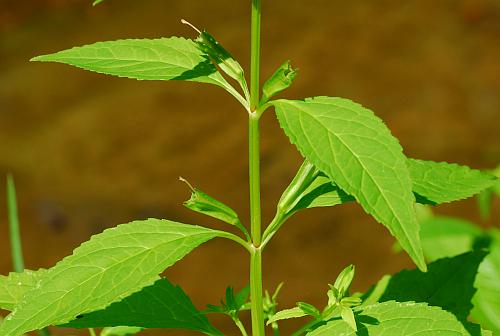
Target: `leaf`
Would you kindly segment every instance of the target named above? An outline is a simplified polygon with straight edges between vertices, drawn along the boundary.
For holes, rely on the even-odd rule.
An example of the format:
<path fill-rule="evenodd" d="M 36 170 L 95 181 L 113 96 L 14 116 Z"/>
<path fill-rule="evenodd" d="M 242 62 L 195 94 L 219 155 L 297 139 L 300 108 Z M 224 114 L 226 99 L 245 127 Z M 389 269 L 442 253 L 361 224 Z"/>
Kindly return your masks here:
<path fill-rule="evenodd" d="M 472 312 L 472 317 L 486 328 L 490 329 L 496 334 L 500 334 L 500 231 L 495 229 L 491 234 L 493 240 L 490 247 L 490 253 L 479 267 L 479 272 L 475 284 L 478 289 L 472 301 L 474 305 Z"/>
<path fill-rule="evenodd" d="M 467 198 L 472 196 L 492 186 L 496 183 L 496 177 L 490 174 L 464 166 L 442 162 L 435 162 L 412 159 L 408 159 L 408 165 L 413 183 L 413 191 L 422 198 L 421 203 L 426 201 L 430 204 L 439 204 Z"/>
<path fill-rule="evenodd" d="M 354 196 L 366 211 L 387 227 L 421 270 L 426 268 L 420 243 L 418 224 L 413 206 L 415 201 L 412 191 L 412 184 L 401 146 L 381 120 L 369 110 L 347 99 L 326 97 L 317 97 L 299 101 L 280 100 L 273 102 L 279 122 L 287 135 L 305 157 L 347 193 Z"/>
<path fill-rule="evenodd" d="M 434 261 L 441 258 L 448 257 L 452 257 L 472 250 L 474 245 L 484 234 L 481 229 L 476 226 L 472 223 L 465 220 L 451 217 L 435 216 L 421 222 L 421 234 L 422 244 L 426 258 L 430 261 Z"/>
<path fill-rule="evenodd" d="M 205 228 L 166 220 L 148 219 L 118 226 L 93 237 L 74 251 L 72 255 L 64 259 L 42 276 L 36 287 L 25 294 L 21 302 L 0 326 L 0 336 L 17 336 L 29 331 L 42 328 L 46 326 L 66 323 L 79 315 L 102 309 L 114 302 L 124 298 L 157 280 L 158 274 L 175 263 L 199 245 L 217 236 L 218 231 Z"/>
<path fill-rule="evenodd" d="M 359 335 L 382 336 L 420 335 L 433 336 L 469 336 L 469 333 L 453 315 L 436 307 L 431 307 L 424 303 L 415 303 L 409 302 L 401 303 L 390 301 L 360 308 L 355 310 L 358 331 L 353 330 L 347 323 L 340 319 L 335 319 L 307 334 L 309 336 L 329 336 L 333 335 L 352 336 Z"/>
<path fill-rule="evenodd" d="M 393 301 L 404 302 L 410 301 L 427 303 L 433 306 L 437 306 L 455 315 L 459 321 L 466 322 L 468 316 L 472 307 L 471 301 L 473 296 L 476 291 L 474 284 L 479 266 L 487 254 L 486 252 L 477 250 L 451 258 L 441 259 L 433 263 L 429 264 L 429 269 L 426 274 L 418 270 L 405 270 L 396 274 L 389 279 L 385 278 L 381 280 L 385 287 L 383 291 L 379 288 L 377 291 L 378 298 L 374 299 L 379 302 Z M 374 302 L 373 297 L 367 296 L 367 302 Z"/>
<path fill-rule="evenodd" d="M 103 310 L 98 311 L 85 314 L 70 322 L 62 326 L 72 328 L 99 328 L 104 327 L 127 326 L 147 328 L 184 329 L 198 331 L 208 335 L 223 335 L 211 325 L 205 316 L 196 309 L 190 299 L 180 287 L 172 284 L 165 278 L 156 281 L 153 285 L 144 288 L 119 302 L 115 302 Z"/>
<path fill-rule="evenodd" d="M 132 327 L 126 327 L 121 326 L 117 327 L 109 327 L 105 328 L 101 331 L 100 336 L 121 336 L 132 335 L 137 333 L 143 330 L 142 328 Z"/>
<path fill-rule="evenodd" d="M 52 54 L 34 57 L 31 61 L 54 62 L 67 64 L 91 71 L 111 75 L 141 80 L 186 80 L 214 84 L 226 88 L 229 84 L 220 74 L 207 56 L 201 52 L 194 41 L 177 37 L 149 39 L 131 39 L 101 42 L 69 49 Z"/>
<path fill-rule="evenodd" d="M 287 309 L 279 311 L 277 313 L 270 317 L 268 321 L 267 320 L 267 325 L 269 325 L 280 320 L 287 319 L 304 317 L 309 315 L 301 309 L 302 308 L 296 307 L 293 308 Z"/>
<path fill-rule="evenodd" d="M 354 313 L 352 309 L 347 307 L 341 306 L 341 317 L 343 321 L 347 323 L 352 330 L 357 331 L 357 328 Z"/>
<path fill-rule="evenodd" d="M 303 193 L 298 197 L 298 201 L 292 211 L 295 212 L 302 209 L 320 207 L 324 207 L 337 205 L 352 201 L 356 199 L 346 193 L 337 186 L 327 177 L 323 175 L 318 175 L 315 179 Z"/>
<path fill-rule="evenodd" d="M 42 269 L 36 271 L 26 270 L 21 273 L 12 272 L 7 276 L 0 276 L 0 309 L 11 310 L 17 305 L 25 293 L 35 287 L 40 277 L 48 270 Z"/>

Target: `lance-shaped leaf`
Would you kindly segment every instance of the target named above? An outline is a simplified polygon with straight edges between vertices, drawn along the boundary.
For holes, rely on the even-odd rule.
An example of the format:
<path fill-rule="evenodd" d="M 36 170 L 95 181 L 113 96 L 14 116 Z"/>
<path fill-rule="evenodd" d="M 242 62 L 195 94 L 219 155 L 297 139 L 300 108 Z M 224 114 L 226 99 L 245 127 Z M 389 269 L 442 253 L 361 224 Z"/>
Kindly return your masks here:
<path fill-rule="evenodd" d="M 155 282 L 162 271 L 175 263 L 199 245 L 219 235 L 218 231 L 205 228 L 166 220 L 149 219 L 142 221 L 137 221 L 115 227 L 93 237 L 75 250 L 72 255 L 64 259 L 44 274 L 40 279 L 35 288 L 25 294 L 22 300 L 0 326 L 0 336 L 17 336 L 32 330 L 40 329 L 46 326 L 67 323 L 79 315 L 102 309 L 114 302 L 124 298 Z"/>
<path fill-rule="evenodd" d="M 12 272 L 7 276 L 0 276 L 0 309 L 11 310 L 19 303 L 24 294 L 35 287 L 40 277 L 48 270 L 42 269 L 36 271 L 26 270 L 21 273 Z"/>
<path fill-rule="evenodd" d="M 431 307 L 424 303 L 417 303 L 409 302 L 401 303 L 393 301 L 375 304 L 355 309 L 356 321 L 358 326 L 357 331 L 352 329 L 345 321 L 338 319 L 334 319 L 320 327 L 307 334 L 309 336 L 329 336 L 333 335 L 354 336 L 359 335 L 382 336 L 419 335 L 460 336 L 469 336 L 471 335 L 456 318 L 455 316 L 445 311 L 438 307 Z M 479 336 L 481 333 L 473 334 Z"/>
<path fill-rule="evenodd" d="M 323 172 L 348 194 L 353 195 L 366 211 L 387 227 L 418 266 L 422 269 L 426 268 L 420 243 L 418 222 L 413 208 L 415 201 L 412 191 L 412 182 L 401 147 L 384 123 L 369 110 L 347 99 L 326 97 L 318 97 L 299 101 L 280 100 L 273 102 L 279 122 L 291 141 L 308 160 Z"/>
<path fill-rule="evenodd" d="M 105 74 L 142 80 L 183 80 L 210 83 L 226 88 L 230 85 L 220 74 L 207 56 L 201 52 L 194 41 L 184 38 L 172 37 L 170 38 L 148 39 L 131 39 L 101 42 L 74 48 L 47 55 L 35 57 L 31 61 L 56 62 L 71 65 L 91 71 Z"/>
<path fill-rule="evenodd" d="M 408 159 L 408 165 L 413 183 L 413 190 L 417 195 L 417 199 L 420 203 L 437 204 L 454 201 L 470 197 L 492 186 L 496 183 L 497 178 L 490 174 L 464 166 L 442 162 L 427 161 L 412 159 Z"/>
<path fill-rule="evenodd" d="M 418 270 L 405 270 L 396 274 L 389 279 L 385 278 L 366 296 L 366 303 L 393 301 L 404 302 L 410 301 L 427 303 L 431 305 L 440 307 L 456 316 L 459 321 L 466 323 L 467 319 L 472 308 L 471 300 L 476 292 L 474 285 L 479 266 L 487 254 L 483 251 L 473 251 L 451 258 L 444 258 L 430 264 L 428 272 L 424 273 Z"/>
<path fill-rule="evenodd" d="M 147 328 L 184 329 L 198 331 L 207 335 L 222 335 L 219 331 L 212 326 L 204 315 L 196 309 L 190 299 L 181 288 L 170 283 L 167 279 L 164 278 L 157 281 L 152 285 L 144 288 L 140 291 L 118 302 L 112 304 L 103 310 L 90 313 L 81 316 L 62 327 L 79 328 L 97 328 L 115 326 L 129 326 Z"/>

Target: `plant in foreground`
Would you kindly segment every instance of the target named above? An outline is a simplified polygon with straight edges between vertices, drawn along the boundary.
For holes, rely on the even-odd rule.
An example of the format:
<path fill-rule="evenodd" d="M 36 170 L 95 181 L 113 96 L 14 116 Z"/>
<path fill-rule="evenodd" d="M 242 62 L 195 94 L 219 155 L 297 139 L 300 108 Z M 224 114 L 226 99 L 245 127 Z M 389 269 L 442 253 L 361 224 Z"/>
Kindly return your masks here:
<path fill-rule="evenodd" d="M 88 328 L 92 336 L 96 334 L 95 328 L 120 327 L 121 329 L 104 329 L 100 335 L 123 335 L 137 332 L 145 328 L 170 328 L 191 330 L 210 335 L 224 335 L 206 318 L 206 313 L 220 313 L 230 316 L 244 336 L 250 334 L 239 318 L 240 311 L 251 310 L 251 336 L 264 336 L 266 323 L 277 336 L 283 319 L 304 317 L 310 320 L 293 335 L 397 335 L 408 334 L 433 335 L 492 335 L 468 320 L 478 265 L 488 252 L 484 247 L 452 258 L 435 261 L 427 270 L 419 234 L 420 226 L 415 209 L 416 202 L 434 205 L 466 198 L 492 186 L 497 179 L 492 175 L 454 164 L 432 162 L 407 158 L 386 125 L 368 109 L 347 99 L 332 97 L 317 97 L 300 100 L 273 99 L 276 95 L 291 86 L 297 73 L 287 61 L 259 88 L 261 0 L 252 0 L 250 85 L 248 88 L 244 70 L 225 48 L 206 31 L 198 31 L 199 37 L 195 40 L 176 37 L 147 40 L 132 39 L 97 43 L 35 58 L 32 60 L 64 63 L 100 73 L 142 80 L 185 80 L 217 85 L 233 96 L 248 113 L 250 208 L 250 229 L 245 227 L 239 217 L 231 208 L 192 186 L 193 197 L 184 204 L 190 209 L 214 217 L 240 229 L 242 235 L 161 219 L 147 219 L 117 226 L 93 237 L 49 270 L 25 271 L 0 278 L 0 308 L 12 310 L 0 326 L 0 336 L 14 336 L 50 326 Z M 274 236 L 294 213 L 310 208 L 340 205 L 347 202 L 355 202 L 387 228 L 419 268 L 385 278 L 366 294 L 351 294 L 349 288 L 354 276 L 354 267 L 349 265 L 329 288 L 325 307 L 321 309 L 300 301 L 295 308 L 278 311 L 277 306 L 277 290 L 272 296 L 262 289 L 262 254 Z M 211 306 L 204 312 L 198 311 L 184 291 L 158 275 L 200 245 L 214 238 L 226 238 L 246 249 L 250 257 L 250 286 L 235 294 L 230 287 L 221 306 Z M 270 107 L 274 109 L 283 130 L 304 157 L 304 162 L 279 201 L 274 219 L 262 230 L 260 201 L 260 118 Z"/>

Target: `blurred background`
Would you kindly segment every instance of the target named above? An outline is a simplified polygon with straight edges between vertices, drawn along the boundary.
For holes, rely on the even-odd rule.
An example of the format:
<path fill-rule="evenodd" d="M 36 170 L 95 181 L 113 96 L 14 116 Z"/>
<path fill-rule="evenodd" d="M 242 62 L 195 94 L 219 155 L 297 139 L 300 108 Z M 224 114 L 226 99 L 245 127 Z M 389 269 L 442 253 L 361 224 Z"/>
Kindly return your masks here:
<path fill-rule="evenodd" d="M 0 0 L 0 177 L 12 171 L 17 184 L 26 263 L 28 268 L 50 267 L 86 239 L 106 228 L 135 219 L 156 217 L 223 228 L 223 224 L 190 212 L 181 205 L 191 193 L 177 178 L 182 176 L 201 189 L 229 204 L 248 224 L 246 114 L 232 98 L 217 87 L 185 82 L 143 82 L 104 76 L 57 64 L 28 63 L 31 57 L 97 41 L 124 38 L 149 38 L 177 35 L 195 37 L 193 31 L 180 23 L 181 17 L 209 31 L 221 41 L 246 68 L 249 64 L 249 1 L 221 0 L 207 1 L 109 0 L 94 8 L 89 0 L 46 0 L 28 1 Z M 484 169 L 494 168 L 500 161 L 500 0 L 413 0 L 409 1 L 263 0 L 263 80 L 288 58 L 301 72 L 294 85 L 284 96 L 290 98 L 329 95 L 350 98 L 370 108 L 383 118 L 401 142 L 408 157 L 453 162 Z M 282 309 L 302 300 L 323 306 L 327 287 L 341 269 L 352 262 L 357 268 L 354 290 L 365 290 L 381 276 L 411 266 L 408 256 L 391 252 L 394 239 L 356 205 L 303 211 L 291 219 L 265 253 L 265 288 L 273 289 L 281 280 L 285 282 L 281 297 Z M 247 284 L 247 254 L 227 241 L 213 241 L 197 249 L 166 273 L 173 282 L 181 285 L 198 307 L 218 302 L 228 284 L 240 288 Z M 271 110 L 262 121 L 262 182 L 264 222 L 272 218 L 276 201 L 301 164 L 301 157 L 283 134 Z M 500 222 L 498 198 L 490 221 L 480 221 L 474 199 L 436 207 L 437 213 L 463 217 L 486 226 Z M 0 274 L 11 271 L 4 192 L 0 192 Z M 216 325 L 236 332 L 226 318 L 217 319 Z M 177 335 L 168 331 L 152 331 L 147 335 Z M 0 190 L 6 188 L 2 177 Z"/>

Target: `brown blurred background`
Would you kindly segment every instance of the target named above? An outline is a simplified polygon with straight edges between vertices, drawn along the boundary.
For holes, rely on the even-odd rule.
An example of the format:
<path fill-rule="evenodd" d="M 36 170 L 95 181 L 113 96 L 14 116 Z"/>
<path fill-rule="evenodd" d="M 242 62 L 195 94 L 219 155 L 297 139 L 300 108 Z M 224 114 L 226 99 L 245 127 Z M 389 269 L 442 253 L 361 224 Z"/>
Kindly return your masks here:
<path fill-rule="evenodd" d="M 101 40 L 179 35 L 194 37 L 192 30 L 179 23 L 182 17 L 214 34 L 247 67 L 249 43 L 249 0 L 180 0 L 111 0 L 93 8 L 88 0 L 44 0 L 28 1 L 0 0 L 0 177 L 12 171 L 17 183 L 26 262 L 29 268 L 49 267 L 81 243 L 106 228 L 135 219 L 158 217 L 221 228 L 225 226 L 184 209 L 180 204 L 190 196 L 187 187 L 177 180 L 179 176 L 232 206 L 245 220 L 248 212 L 246 116 L 238 104 L 218 88 L 194 83 L 170 82 L 144 82 L 108 77 L 61 65 L 29 63 L 31 57 Z M 293 99 L 323 94 L 350 98 L 376 111 L 399 138 L 409 157 L 456 162 L 479 168 L 494 168 L 500 161 L 500 0 L 415 0 L 409 1 L 263 0 L 263 79 L 288 58 L 300 69 L 300 76 L 285 96 Z M 356 290 L 364 290 L 383 274 L 412 266 L 406 255 L 391 253 L 392 236 L 355 205 L 306 211 L 293 217 L 269 247 L 265 256 L 265 288 L 273 288 L 283 280 L 282 309 L 300 300 L 323 305 L 328 284 L 349 262 L 357 265 Z M 213 241 L 194 251 L 166 273 L 172 281 L 181 285 L 199 307 L 218 302 L 228 284 L 239 288 L 246 284 L 248 255 L 227 241 Z M 262 164 L 263 214 L 266 221 L 272 217 L 277 199 L 302 161 L 298 153 L 282 133 L 271 111 L 263 119 Z M 487 227 L 500 220 L 498 199 L 490 222 L 480 222 L 473 199 L 436 208 L 438 213 L 465 217 Z M 11 270 L 4 193 L 0 191 L 0 273 L 5 274 Z M 215 320 L 222 329 L 229 324 L 225 318 Z M 163 331 L 153 331 L 150 335 L 177 334 Z"/>

